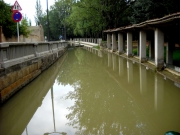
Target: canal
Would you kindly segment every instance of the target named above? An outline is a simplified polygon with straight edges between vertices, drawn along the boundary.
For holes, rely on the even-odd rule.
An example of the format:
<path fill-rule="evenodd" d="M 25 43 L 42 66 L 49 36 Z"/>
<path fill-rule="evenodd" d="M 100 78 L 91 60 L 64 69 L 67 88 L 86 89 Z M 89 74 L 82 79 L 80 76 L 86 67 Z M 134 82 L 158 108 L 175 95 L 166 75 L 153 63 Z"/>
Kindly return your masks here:
<path fill-rule="evenodd" d="M 4 104 L 0 108 L 0 135 L 51 135 L 56 132 L 57 134 L 78 135 L 131 135 L 162 135 L 169 131 L 175 131 L 180 132 L 180 91 L 179 84 L 173 82 L 151 70 L 134 62 L 110 53 L 97 51 L 88 50 L 80 48 L 71 48 L 57 62 L 39 76 L 32 82 L 25 87 Z"/>

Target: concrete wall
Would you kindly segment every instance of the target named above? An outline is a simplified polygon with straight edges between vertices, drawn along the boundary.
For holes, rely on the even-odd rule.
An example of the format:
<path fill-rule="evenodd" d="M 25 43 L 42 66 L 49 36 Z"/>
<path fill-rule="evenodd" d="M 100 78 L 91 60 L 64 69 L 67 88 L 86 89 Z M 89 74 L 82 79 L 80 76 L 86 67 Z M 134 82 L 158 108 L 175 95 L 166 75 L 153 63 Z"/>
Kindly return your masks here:
<path fill-rule="evenodd" d="M 63 55 L 66 50 L 67 46 L 67 42 L 43 42 L 39 43 L 0 43 L 0 103 L 1 103 L 7 100 L 8 98 L 27 84 L 40 74 L 51 65 L 60 57 Z"/>

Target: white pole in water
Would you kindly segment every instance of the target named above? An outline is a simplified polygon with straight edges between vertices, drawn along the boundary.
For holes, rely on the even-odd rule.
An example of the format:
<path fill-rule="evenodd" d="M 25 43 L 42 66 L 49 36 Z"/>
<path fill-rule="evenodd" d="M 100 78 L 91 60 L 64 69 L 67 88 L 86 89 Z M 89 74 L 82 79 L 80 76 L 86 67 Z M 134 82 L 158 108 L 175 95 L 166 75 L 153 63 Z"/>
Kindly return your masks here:
<path fill-rule="evenodd" d="M 17 21 L 17 33 L 18 43 L 19 41 L 19 23 Z"/>

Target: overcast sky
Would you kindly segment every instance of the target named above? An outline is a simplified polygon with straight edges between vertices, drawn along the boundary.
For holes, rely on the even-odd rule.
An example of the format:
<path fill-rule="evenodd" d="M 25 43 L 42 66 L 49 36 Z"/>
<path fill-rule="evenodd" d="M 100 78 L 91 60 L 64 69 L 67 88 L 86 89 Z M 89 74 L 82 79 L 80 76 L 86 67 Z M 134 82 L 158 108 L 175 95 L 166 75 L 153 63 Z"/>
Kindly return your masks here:
<path fill-rule="evenodd" d="M 25 14 L 28 18 L 29 19 L 31 20 L 32 24 L 33 27 L 35 24 L 34 18 L 35 14 L 35 10 L 36 0 L 17 0 L 17 1 L 21 7 L 23 9 L 20 11 L 24 16 Z M 43 11 L 44 13 L 47 8 L 47 0 L 40 0 Z M 12 5 L 14 5 L 14 4 L 16 0 L 4 0 L 5 3 Z M 48 5 L 49 7 L 54 4 L 54 0 L 48 0 Z"/>

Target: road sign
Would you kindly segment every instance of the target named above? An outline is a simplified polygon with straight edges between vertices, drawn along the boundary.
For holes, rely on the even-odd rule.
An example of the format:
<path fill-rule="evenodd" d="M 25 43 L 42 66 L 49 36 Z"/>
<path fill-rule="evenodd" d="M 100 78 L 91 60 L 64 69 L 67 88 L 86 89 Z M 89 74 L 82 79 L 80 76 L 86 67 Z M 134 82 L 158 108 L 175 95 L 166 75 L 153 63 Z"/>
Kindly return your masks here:
<path fill-rule="evenodd" d="M 16 1 L 15 2 L 13 7 L 12 8 L 13 11 L 16 11 L 14 10 L 18 11 L 22 10 L 22 9 L 18 2 Z"/>
<path fill-rule="evenodd" d="M 15 11 L 12 15 L 12 18 L 14 22 L 18 22 L 21 21 L 22 17 L 22 15 L 19 11 Z"/>

